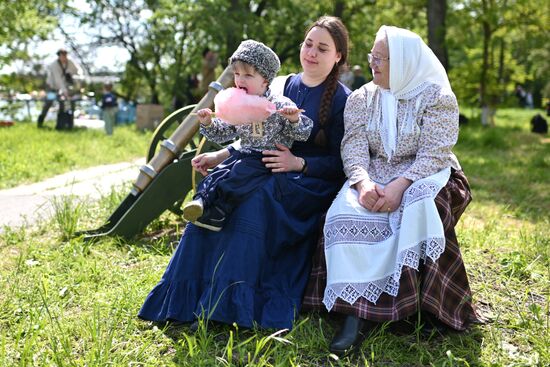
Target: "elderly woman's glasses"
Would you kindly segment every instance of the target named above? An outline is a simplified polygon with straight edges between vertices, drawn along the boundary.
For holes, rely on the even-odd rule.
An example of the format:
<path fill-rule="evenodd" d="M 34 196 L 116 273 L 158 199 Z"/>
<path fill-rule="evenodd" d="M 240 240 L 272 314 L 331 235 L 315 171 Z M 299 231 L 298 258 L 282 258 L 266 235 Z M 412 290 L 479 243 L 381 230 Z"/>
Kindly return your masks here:
<path fill-rule="evenodd" d="M 382 61 L 387 61 L 391 59 L 389 58 L 384 58 L 373 56 L 370 52 L 368 55 L 368 60 L 369 64 L 376 64 L 378 65 L 382 63 Z"/>

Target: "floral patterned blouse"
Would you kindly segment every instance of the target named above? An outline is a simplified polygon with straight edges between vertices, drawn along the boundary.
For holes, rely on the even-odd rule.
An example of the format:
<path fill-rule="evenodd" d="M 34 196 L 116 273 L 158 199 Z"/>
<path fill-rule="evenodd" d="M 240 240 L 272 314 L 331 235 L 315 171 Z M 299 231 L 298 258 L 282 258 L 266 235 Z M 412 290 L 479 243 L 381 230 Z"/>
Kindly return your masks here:
<path fill-rule="evenodd" d="M 344 113 L 345 132 L 341 147 L 344 170 L 350 185 L 368 178 L 378 183 L 385 184 L 396 178 L 401 176 L 414 181 L 432 175 L 449 166 L 457 170 L 461 169 L 459 162 L 451 150 L 458 138 L 458 106 L 456 98 L 452 92 L 444 90 L 439 85 L 428 83 L 420 93 L 408 99 L 399 99 L 397 109 L 397 140 L 395 152 L 389 161 L 383 147 L 380 126 L 382 122 L 381 103 L 381 89 L 371 82 L 352 93 L 347 101 Z"/>
<path fill-rule="evenodd" d="M 208 139 L 221 144 L 240 137 L 240 146 L 239 150 L 244 152 L 270 150 L 277 150 L 275 143 L 281 144 L 291 148 L 293 141 L 306 141 L 310 135 L 313 125 L 313 121 L 308 117 L 301 113 L 298 122 L 292 123 L 287 119 L 278 113 L 272 113 L 265 121 L 256 123 L 239 125 L 232 125 L 218 118 L 214 118 L 211 124 L 207 126 L 201 125 L 200 132 Z M 271 94 L 269 90 L 266 93 L 268 100 L 275 104 L 277 110 L 287 106 L 296 106 L 289 98 L 279 95 Z"/>

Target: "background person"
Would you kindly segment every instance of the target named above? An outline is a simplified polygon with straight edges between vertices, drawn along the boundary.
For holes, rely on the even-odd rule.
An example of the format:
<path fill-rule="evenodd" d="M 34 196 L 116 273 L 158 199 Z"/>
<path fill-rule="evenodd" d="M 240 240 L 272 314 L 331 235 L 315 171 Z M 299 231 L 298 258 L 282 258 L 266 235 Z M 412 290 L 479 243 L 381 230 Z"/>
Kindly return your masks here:
<path fill-rule="evenodd" d="M 532 91 L 528 90 L 525 95 L 525 107 L 529 109 L 533 109 L 534 107 L 534 103 Z"/>
<path fill-rule="evenodd" d="M 352 88 L 352 86 L 354 79 L 354 75 L 352 71 L 351 71 L 349 66 L 346 62 L 346 64 L 342 65 L 339 79 L 344 85 L 350 89 Z"/>
<path fill-rule="evenodd" d="M 304 72 L 287 78 L 283 88 L 285 96 L 291 99 L 315 123 L 307 142 L 295 142 L 291 149 L 278 144 L 278 149 L 265 151 L 263 161 L 273 174 L 263 186 L 237 207 L 221 231 L 214 232 L 189 224 L 161 280 L 148 296 L 138 315 L 145 320 L 191 322 L 202 315 L 208 319 L 230 324 L 234 322 L 243 327 L 259 326 L 265 328 L 291 328 L 301 307 L 303 293 L 310 269 L 312 251 L 317 240 L 321 215 L 329 206 L 340 186 L 343 178 L 340 144 L 343 133 L 343 111 L 349 90 L 338 81 L 339 66 L 347 61 L 348 49 L 348 35 L 345 27 L 337 17 L 322 17 L 308 28 L 300 50 L 300 60 Z M 205 168 L 213 167 L 229 156 L 229 149 L 198 155 L 192 165 L 205 174 Z"/>
<path fill-rule="evenodd" d="M 65 106 L 65 101 L 70 100 L 71 111 L 74 111 L 74 101 L 71 100 L 71 95 L 70 90 L 76 78 L 82 75 L 82 70 L 80 66 L 72 60 L 68 58 L 68 53 L 66 49 L 62 48 L 56 52 L 57 58 L 56 60 L 47 66 L 47 76 L 46 81 L 47 93 L 43 108 L 38 118 L 37 123 L 38 127 L 42 127 L 46 116 L 55 99 L 60 98 L 60 111 L 64 110 Z M 55 128 L 58 128 L 57 123 Z"/>
<path fill-rule="evenodd" d="M 443 66 L 419 36 L 405 29 L 381 26 L 368 59 L 375 79 L 352 93 L 347 102 L 344 116 L 345 134 L 342 143 L 342 157 L 347 180 L 328 211 L 324 229 L 324 246 L 319 248 L 306 298 L 307 302 L 320 307 L 322 302 L 328 311 L 347 315 L 330 345 L 330 351 L 340 354 L 359 344 L 373 322 L 397 321 L 421 313 L 423 322 L 441 323 L 456 330 L 464 330 L 470 322 L 476 320 L 468 281 L 454 228 L 460 216 L 471 199 L 469 185 L 452 150 L 458 138 L 458 106 Z"/>
<path fill-rule="evenodd" d="M 367 81 L 363 74 L 361 66 L 357 65 L 354 65 L 353 70 L 353 80 L 351 88 L 351 90 L 355 90 L 361 87 L 365 84 L 367 83 Z"/>
<path fill-rule="evenodd" d="M 105 131 L 107 135 L 112 135 L 114 126 L 116 121 L 116 115 L 118 111 L 118 104 L 116 95 L 112 91 L 113 87 L 112 83 L 109 82 L 104 84 L 103 93 L 101 103 L 102 114 L 102 118 L 105 124 Z"/>

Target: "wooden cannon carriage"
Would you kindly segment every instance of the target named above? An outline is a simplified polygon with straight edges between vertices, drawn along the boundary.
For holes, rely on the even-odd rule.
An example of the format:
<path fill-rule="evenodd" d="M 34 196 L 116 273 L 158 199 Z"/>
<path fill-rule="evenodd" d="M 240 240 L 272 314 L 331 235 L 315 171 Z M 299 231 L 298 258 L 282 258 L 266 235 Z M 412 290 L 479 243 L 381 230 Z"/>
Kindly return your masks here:
<path fill-rule="evenodd" d="M 88 240 L 106 236 L 119 236 L 129 238 L 143 231 L 147 225 L 160 216 L 164 211 L 169 210 L 177 214 L 181 214 L 181 206 L 188 192 L 194 188 L 194 184 L 200 180 L 199 173 L 193 170 L 190 163 L 193 157 L 203 152 L 219 149 L 220 146 L 202 139 L 198 133 L 199 127 L 198 117 L 194 114 L 197 110 L 212 106 L 215 95 L 220 91 L 232 85 L 233 77 L 230 67 L 227 67 L 216 81 L 210 84 L 209 90 L 199 103 L 187 106 L 172 113 L 163 120 L 155 131 L 146 157 L 147 163 L 142 167 L 131 191 L 101 227 L 91 230 L 76 233 Z"/>

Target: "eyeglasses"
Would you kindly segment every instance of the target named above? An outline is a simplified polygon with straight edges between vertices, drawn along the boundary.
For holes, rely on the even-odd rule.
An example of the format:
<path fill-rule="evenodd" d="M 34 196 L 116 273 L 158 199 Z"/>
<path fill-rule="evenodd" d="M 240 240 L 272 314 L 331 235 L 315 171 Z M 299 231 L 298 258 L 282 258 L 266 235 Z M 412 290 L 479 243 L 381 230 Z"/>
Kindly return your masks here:
<path fill-rule="evenodd" d="M 382 58 L 374 56 L 370 53 L 368 55 L 368 60 L 369 64 L 377 64 L 377 65 L 381 64 L 382 61 L 387 61 L 391 59 L 389 58 Z"/>

